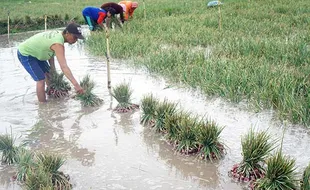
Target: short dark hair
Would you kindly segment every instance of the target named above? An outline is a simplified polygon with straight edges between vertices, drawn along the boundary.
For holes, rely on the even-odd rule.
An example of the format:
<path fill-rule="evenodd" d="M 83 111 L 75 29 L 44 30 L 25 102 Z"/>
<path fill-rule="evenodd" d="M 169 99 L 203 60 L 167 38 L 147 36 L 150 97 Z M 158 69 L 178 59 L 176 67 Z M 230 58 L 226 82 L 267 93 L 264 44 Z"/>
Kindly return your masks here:
<path fill-rule="evenodd" d="M 110 7 L 106 8 L 106 11 L 109 12 L 110 12 L 110 13 L 113 17 L 116 13 L 116 10 L 114 8 Z"/>

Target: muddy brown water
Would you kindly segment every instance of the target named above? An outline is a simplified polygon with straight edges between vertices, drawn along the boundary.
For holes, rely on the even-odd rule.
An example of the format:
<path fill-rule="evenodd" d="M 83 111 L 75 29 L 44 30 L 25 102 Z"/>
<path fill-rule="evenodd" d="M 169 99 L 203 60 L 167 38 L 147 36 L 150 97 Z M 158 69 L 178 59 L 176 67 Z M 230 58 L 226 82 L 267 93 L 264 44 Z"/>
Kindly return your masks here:
<path fill-rule="evenodd" d="M 74 188 L 83 190 L 92 189 L 124 189 L 153 190 L 160 189 L 164 190 L 177 189 L 191 190 L 198 189 L 217 189 L 238 190 L 244 187 L 228 178 L 227 172 L 236 163 L 241 162 L 241 137 L 252 127 L 259 129 L 268 129 L 274 138 L 281 138 L 283 130 L 287 126 L 283 142 L 283 149 L 284 153 L 296 159 L 296 166 L 300 173 L 310 161 L 310 133 L 305 127 L 293 125 L 277 121 L 274 117 L 274 112 L 270 110 L 255 113 L 248 111 L 246 104 L 232 104 L 218 98 L 209 99 L 205 98 L 198 92 L 172 86 L 162 78 L 151 76 L 146 71 L 133 69 L 126 66 L 126 61 L 111 60 L 111 76 L 112 86 L 125 81 L 130 82 L 133 93 L 133 102 L 139 104 L 142 96 L 151 93 L 162 100 L 166 97 L 169 101 L 178 102 L 181 109 L 190 111 L 215 121 L 221 126 L 226 126 L 220 136 L 228 148 L 224 159 L 214 163 L 199 160 L 192 156 L 186 156 L 175 153 L 172 149 L 162 138 L 151 130 L 140 125 L 139 121 L 140 111 L 127 114 L 118 114 L 111 111 L 117 104 L 107 91 L 106 59 L 102 57 L 93 57 L 84 48 L 83 42 L 66 47 L 66 54 L 69 66 L 78 80 L 88 73 L 97 85 L 95 91 L 97 95 L 104 99 L 104 104 L 97 108 L 83 108 L 79 101 L 69 98 L 62 100 L 50 100 L 48 104 L 39 105 L 36 98 L 34 82 L 22 67 L 16 56 L 16 47 L 20 41 L 27 38 L 33 33 L 25 33 L 17 35 L 11 35 L 9 42 L 6 35 L 0 36 L 0 134 L 12 130 L 17 139 L 17 143 L 27 139 L 30 149 L 35 150 L 54 152 L 66 156 L 67 160 L 61 170 L 70 175 Z M 0 189 L 9 190 L 22 188 L 17 184 L 9 179 L 16 172 L 13 166 L 0 165 Z"/>

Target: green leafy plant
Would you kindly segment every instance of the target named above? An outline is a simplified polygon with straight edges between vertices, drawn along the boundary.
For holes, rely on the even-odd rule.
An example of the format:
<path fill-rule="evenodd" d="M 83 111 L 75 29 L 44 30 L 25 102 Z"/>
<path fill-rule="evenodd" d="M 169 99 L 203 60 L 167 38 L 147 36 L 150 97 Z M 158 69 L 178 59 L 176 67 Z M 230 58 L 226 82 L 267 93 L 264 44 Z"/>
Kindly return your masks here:
<path fill-rule="evenodd" d="M 36 168 L 37 166 L 34 160 L 34 154 L 30 151 L 26 149 L 22 148 L 19 152 L 18 154 L 17 161 L 17 170 L 16 179 L 21 182 L 26 181 L 27 178 L 28 180 L 28 174 L 32 172 L 33 168 Z"/>
<path fill-rule="evenodd" d="M 154 121 L 156 106 L 158 105 L 159 101 L 152 95 L 147 95 L 149 96 L 144 96 L 141 101 L 141 110 L 142 108 L 141 122 L 143 125 L 147 125 L 155 122 Z"/>
<path fill-rule="evenodd" d="M 188 154 L 192 153 L 196 153 L 199 145 L 197 139 L 197 118 L 188 117 L 190 116 L 188 115 L 181 115 L 181 116 L 177 122 L 178 127 L 179 125 L 179 130 L 176 136 L 176 142 L 177 140 L 176 149 L 177 151 L 183 153 Z M 171 127 L 170 130 L 171 132 Z"/>
<path fill-rule="evenodd" d="M 128 83 L 124 82 L 116 86 L 112 89 L 112 91 L 111 95 L 117 100 L 118 104 L 114 110 L 115 111 L 119 113 L 123 113 L 135 110 L 139 108 L 139 105 L 131 103 L 132 90 L 129 85 Z"/>
<path fill-rule="evenodd" d="M 81 94 L 77 94 L 75 98 L 78 100 L 80 100 L 82 105 L 88 107 L 98 106 L 103 103 L 103 100 L 96 95 L 92 92 L 95 86 L 95 83 L 91 80 L 89 75 L 86 75 L 80 82 L 80 86 L 84 89 L 85 93 Z"/>
<path fill-rule="evenodd" d="M 170 144 L 174 145 L 175 147 L 178 143 L 178 139 L 179 140 L 178 136 L 180 132 L 181 124 L 180 126 L 180 121 L 183 117 L 184 118 L 190 117 L 188 113 L 184 112 L 180 112 L 176 111 L 172 114 L 166 115 L 165 123 L 165 127 L 167 134 L 166 133 L 166 138 Z"/>
<path fill-rule="evenodd" d="M 306 168 L 303 173 L 301 184 L 301 190 L 310 190 L 310 163 Z"/>
<path fill-rule="evenodd" d="M 244 136 L 243 136 L 241 140 L 242 148 L 242 153 L 243 159 L 240 164 L 235 164 L 231 171 L 231 175 L 236 179 L 240 181 L 248 182 L 252 180 L 255 180 L 264 176 L 265 172 L 264 164 L 267 157 L 274 148 L 274 142 L 270 141 L 270 135 L 265 131 L 255 132 L 252 127 L 249 132 Z"/>
<path fill-rule="evenodd" d="M 157 132 L 161 132 L 166 133 L 165 123 L 165 119 L 170 115 L 174 114 L 176 111 L 177 104 L 168 102 L 166 99 L 162 102 L 159 102 L 158 106 L 156 107 L 155 114 L 155 118 L 154 116 L 155 122 L 153 126 Z"/>
<path fill-rule="evenodd" d="M 15 143 L 15 136 L 14 138 L 11 131 L 11 134 L 6 134 L 0 135 L 0 152 L 2 152 L 2 156 L 1 159 L 2 163 L 8 164 L 12 164 L 16 162 L 19 149 L 24 145 L 18 146 L 16 146 Z"/>
<path fill-rule="evenodd" d="M 59 172 L 60 167 L 64 164 L 65 160 L 63 157 L 56 155 L 45 153 L 41 153 L 36 156 L 38 167 L 47 173 L 50 174 L 51 179 L 54 186 L 59 188 L 60 189 L 70 189 L 71 187 L 71 185 L 69 181 L 69 176 L 64 175 L 64 173 L 60 171 Z"/>
<path fill-rule="evenodd" d="M 224 145 L 220 140 L 220 135 L 224 128 L 225 127 L 221 127 L 217 126 L 215 122 L 204 121 L 202 120 L 198 123 L 197 130 L 197 139 L 199 146 L 199 156 L 203 159 L 208 159 L 212 161 L 216 159 L 220 159 L 224 156 L 225 152 L 224 149 Z"/>
<path fill-rule="evenodd" d="M 24 184 L 27 190 L 54 190 L 55 188 L 52 182 L 51 174 L 47 173 L 42 167 L 37 167 L 36 170 L 32 170 L 28 172 L 27 178 Z"/>
<path fill-rule="evenodd" d="M 49 85 L 47 88 L 47 94 L 51 97 L 56 98 L 60 98 L 65 97 L 69 95 L 69 91 L 71 90 L 70 84 L 64 79 L 64 74 L 62 73 L 60 74 L 56 71 L 50 73 Z"/>
<path fill-rule="evenodd" d="M 267 190 L 271 189 L 274 190 L 282 190 L 284 189 L 289 190 L 293 190 L 298 189 L 297 186 L 297 182 L 298 182 L 295 165 L 295 160 L 290 158 L 283 155 L 281 151 L 279 151 L 273 156 L 267 159 L 267 165 L 266 174 L 262 178 L 257 180 L 254 184 L 254 189 Z"/>

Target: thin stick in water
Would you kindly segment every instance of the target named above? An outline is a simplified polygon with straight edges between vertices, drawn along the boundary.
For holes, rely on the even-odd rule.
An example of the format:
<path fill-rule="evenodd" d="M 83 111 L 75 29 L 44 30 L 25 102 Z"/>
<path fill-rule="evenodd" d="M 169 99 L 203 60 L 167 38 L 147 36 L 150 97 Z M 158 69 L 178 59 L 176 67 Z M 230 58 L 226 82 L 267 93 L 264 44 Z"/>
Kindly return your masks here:
<path fill-rule="evenodd" d="M 9 40 L 10 32 L 10 15 L 9 17 L 10 11 L 8 11 L 8 17 L 7 26 L 8 38 Z"/>
<path fill-rule="evenodd" d="M 47 29 L 47 15 L 44 16 L 45 24 L 45 32 Z"/>
<path fill-rule="evenodd" d="M 110 90 L 111 86 L 111 82 L 110 69 L 110 58 L 109 43 L 109 37 L 108 30 L 106 30 L 106 42 L 107 50 L 106 54 L 107 60 L 107 73 L 108 87 Z"/>

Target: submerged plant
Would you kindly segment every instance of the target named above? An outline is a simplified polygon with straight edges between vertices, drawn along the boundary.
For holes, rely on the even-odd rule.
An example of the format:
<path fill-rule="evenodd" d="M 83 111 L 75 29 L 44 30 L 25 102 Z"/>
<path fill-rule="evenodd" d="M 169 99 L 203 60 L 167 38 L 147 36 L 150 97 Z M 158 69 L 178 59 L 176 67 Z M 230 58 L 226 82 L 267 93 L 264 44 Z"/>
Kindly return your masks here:
<path fill-rule="evenodd" d="M 158 99 L 154 98 L 153 95 L 148 95 L 150 96 L 145 96 L 142 98 L 141 105 L 142 113 L 141 118 L 141 122 L 143 125 L 147 125 L 153 123 L 155 123 L 154 122 L 156 107 L 157 106 L 159 102 Z"/>
<path fill-rule="evenodd" d="M 310 163 L 305 170 L 304 170 L 301 183 L 301 190 L 310 190 Z"/>
<path fill-rule="evenodd" d="M 10 136 L 9 134 L 0 135 L 0 152 L 2 152 L 2 155 L 1 159 L 2 163 L 8 164 L 12 164 L 15 162 L 16 162 L 19 149 L 21 148 L 17 146 L 15 146 L 15 139 L 12 134 L 12 131 Z"/>
<path fill-rule="evenodd" d="M 136 104 L 131 103 L 131 99 L 132 91 L 129 86 L 129 84 L 124 82 L 125 83 L 122 83 L 113 88 L 111 95 L 117 100 L 118 104 L 116 108 L 113 110 L 119 113 L 123 113 L 127 112 L 132 111 L 139 108 L 140 107 Z"/>
<path fill-rule="evenodd" d="M 282 190 L 284 189 L 289 190 L 293 190 L 297 189 L 297 177 L 295 172 L 296 168 L 295 167 L 295 160 L 282 155 L 282 154 L 281 150 L 267 160 L 267 167 L 265 176 L 263 176 L 263 178 L 257 180 L 254 184 L 254 189 L 267 190 L 271 189 L 274 190 Z"/>
<path fill-rule="evenodd" d="M 201 121 L 200 122 L 197 127 L 198 128 L 197 133 L 197 140 L 199 144 L 199 154 L 202 159 L 208 159 L 212 161 L 216 159 L 221 159 L 224 155 L 225 154 L 224 149 L 224 145 L 220 140 L 220 135 L 224 128 L 225 127 L 221 127 L 217 126 L 215 122 Z"/>
<path fill-rule="evenodd" d="M 166 99 L 162 102 L 159 102 L 158 106 L 156 106 L 155 115 L 154 119 L 155 119 L 154 127 L 157 132 L 161 132 L 166 133 L 165 123 L 165 119 L 170 115 L 174 114 L 176 111 L 177 104 L 168 102 Z"/>
<path fill-rule="evenodd" d="M 239 181 L 248 182 L 252 180 L 255 180 L 264 176 L 265 172 L 264 164 L 267 157 L 273 149 L 274 142 L 269 142 L 270 136 L 266 131 L 255 132 L 251 127 L 249 132 L 244 136 L 243 136 L 241 140 L 242 148 L 242 153 L 243 159 L 240 164 L 235 164 L 230 172 L 232 176 Z"/>
<path fill-rule="evenodd" d="M 47 94 L 51 97 L 56 98 L 60 98 L 65 97 L 69 95 L 69 91 L 71 90 L 70 84 L 68 82 L 64 80 L 64 74 L 62 73 L 60 74 L 55 71 L 50 73 L 49 85 L 47 88 Z"/>
<path fill-rule="evenodd" d="M 87 107 L 90 106 L 90 107 L 95 106 L 100 106 L 98 105 L 102 104 L 103 100 L 101 99 L 96 95 L 92 92 L 95 86 L 95 83 L 91 80 L 90 79 L 89 75 L 86 75 L 80 82 L 80 86 L 84 89 L 85 93 L 76 95 L 76 99 L 80 100 L 82 105 Z"/>

